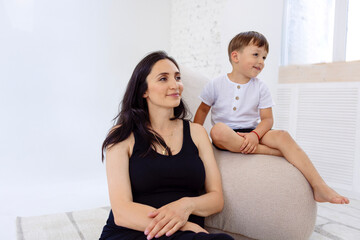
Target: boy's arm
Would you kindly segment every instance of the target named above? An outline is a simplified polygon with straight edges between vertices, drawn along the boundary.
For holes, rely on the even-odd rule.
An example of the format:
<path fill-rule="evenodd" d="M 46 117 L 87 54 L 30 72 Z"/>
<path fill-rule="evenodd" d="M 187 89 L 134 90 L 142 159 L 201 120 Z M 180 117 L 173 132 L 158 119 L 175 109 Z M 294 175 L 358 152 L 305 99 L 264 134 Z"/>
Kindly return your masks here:
<path fill-rule="evenodd" d="M 258 125 L 254 130 L 253 132 L 247 133 L 236 133 L 240 136 L 241 136 L 245 138 L 245 140 L 240 148 L 241 149 L 241 153 L 254 153 L 258 144 L 259 144 L 260 140 L 272 127 L 273 124 L 272 107 L 264 109 L 260 109 L 260 115 L 261 121 Z"/>
<path fill-rule="evenodd" d="M 260 138 L 263 136 L 272 128 L 273 124 L 273 117 L 272 108 L 270 107 L 271 108 L 260 109 L 260 117 L 261 121 L 258 125 L 254 131 L 258 134 Z"/>
<path fill-rule="evenodd" d="M 197 123 L 203 125 L 205 121 L 207 115 L 211 107 L 206 104 L 203 102 L 202 101 L 198 108 L 195 115 L 194 119 L 194 123 Z"/>

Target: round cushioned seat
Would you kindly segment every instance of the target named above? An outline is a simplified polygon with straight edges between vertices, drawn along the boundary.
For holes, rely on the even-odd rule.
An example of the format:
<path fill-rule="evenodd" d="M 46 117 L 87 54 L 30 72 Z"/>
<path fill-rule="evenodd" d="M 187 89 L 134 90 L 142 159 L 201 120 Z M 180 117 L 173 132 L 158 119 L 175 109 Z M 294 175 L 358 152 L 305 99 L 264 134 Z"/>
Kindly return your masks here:
<path fill-rule="evenodd" d="M 220 213 L 206 218 L 206 225 L 209 231 L 216 230 L 221 230 L 229 233 L 233 233 L 235 238 L 240 239 L 247 239 L 236 235 L 241 235 L 256 239 L 278 240 L 285 239 L 308 239 L 313 232 L 316 218 L 317 207 L 313 197 L 313 193 L 309 184 L 300 171 L 283 158 L 279 157 L 263 155 L 247 155 L 222 151 L 214 149 L 215 156 L 219 166 L 222 176 L 225 203 L 223 211 Z"/>

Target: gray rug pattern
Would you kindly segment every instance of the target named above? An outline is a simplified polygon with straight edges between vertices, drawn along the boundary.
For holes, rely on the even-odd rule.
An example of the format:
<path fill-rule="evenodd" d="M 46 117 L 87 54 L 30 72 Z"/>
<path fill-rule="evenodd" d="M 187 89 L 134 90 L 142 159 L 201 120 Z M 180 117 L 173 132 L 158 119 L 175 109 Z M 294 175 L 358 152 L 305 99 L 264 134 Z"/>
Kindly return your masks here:
<path fill-rule="evenodd" d="M 315 228 L 310 240 L 355 240 L 360 239 L 360 201 L 355 199 L 350 199 L 350 204 L 346 205 L 339 205 L 327 203 L 319 203 Z"/>
<path fill-rule="evenodd" d="M 31 217 L 17 217 L 16 221 L 17 229 L 17 240 L 65 240 L 63 239 L 72 240 L 82 240 L 99 239 L 100 234 L 108 216 L 110 208 L 108 207 L 102 207 L 104 208 L 99 208 L 87 210 L 62 213 Z"/>
<path fill-rule="evenodd" d="M 109 207 L 103 207 L 87 210 L 70 212 L 31 217 L 17 217 L 16 221 L 17 227 L 17 240 L 92 240 L 99 239 L 100 234 L 108 216 L 110 209 Z M 352 199 L 349 205 L 337 205 L 325 203 L 318 204 L 318 214 L 315 228 L 310 240 L 351 240 L 360 239 L 360 201 Z"/>

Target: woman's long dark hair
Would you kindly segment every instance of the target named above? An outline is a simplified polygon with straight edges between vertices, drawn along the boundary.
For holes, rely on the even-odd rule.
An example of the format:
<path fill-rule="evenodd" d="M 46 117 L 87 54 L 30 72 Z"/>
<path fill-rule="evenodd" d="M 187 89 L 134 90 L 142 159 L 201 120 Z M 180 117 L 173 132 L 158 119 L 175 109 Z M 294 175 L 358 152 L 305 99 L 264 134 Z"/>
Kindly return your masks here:
<path fill-rule="evenodd" d="M 166 150 L 168 155 L 172 155 L 170 149 L 166 144 L 162 137 L 154 131 L 150 129 L 150 122 L 148 108 L 146 99 L 143 96 L 147 89 L 147 85 L 146 78 L 150 73 L 154 64 L 160 60 L 167 59 L 174 63 L 179 70 L 179 67 L 175 60 L 163 51 L 157 51 L 149 54 L 142 59 L 136 66 L 128 83 L 121 105 L 121 109 L 118 115 L 114 118 L 115 124 L 109 132 L 102 145 L 102 162 L 104 159 L 104 152 L 107 148 L 128 138 L 132 132 L 136 132 L 143 137 L 144 141 L 146 144 L 145 148 L 147 150 L 144 155 L 150 153 L 151 149 L 155 149 L 155 145 L 158 141 Z M 186 119 L 188 112 L 187 108 L 182 99 L 181 98 L 179 106 L 174 108 L 174 117 L 170 120 L 181 119 Z"/>

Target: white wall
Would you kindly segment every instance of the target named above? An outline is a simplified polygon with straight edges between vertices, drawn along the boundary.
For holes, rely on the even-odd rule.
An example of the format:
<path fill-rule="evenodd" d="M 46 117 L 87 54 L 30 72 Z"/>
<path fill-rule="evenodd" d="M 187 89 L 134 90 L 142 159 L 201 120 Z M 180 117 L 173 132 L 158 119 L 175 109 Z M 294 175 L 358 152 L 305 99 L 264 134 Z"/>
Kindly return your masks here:
<path fill-rule="evenodd" d="M 267 59 L 265 68 L 259 77 L 267 83 L 274 96 L 278 79 L 278 68 L 280 64 L 282 34 L 283 0 L 276 0 L 272 1 L 264 0 L 253 1 L 243 0 L 199 0 L 195 1 L 179 0 L 172 0 L 172 12 L 177 13 L 170 16 L 172 20 L 171 31 L 171 52 L 181 65 L 185 65 L 202 74 L 209 78 L 213 78 L 222 73 L 231 72 L 231 66 L 228 60 L 227 49 L 229 41 L 238 33 L 245 31 L 255 30 L 264 34 L 269 42 L 270 46 L 270 51 Z"/>
<path fill-rule="evenodd" d="M 136 63 L 149 51 L 169 48 L 169 4 L 167 0 L 146 1 L 148 0 L 106 1 L 71 0 L 61 1 L 34 0 L 30 1 L 1 1 L 0 6 L 1 39 L 0 46 L 1 112 L 0 135 L 0 176 L 6 176 L 9 182 L 28 179 L 39 181 L 62 181 L 68 178 L 92 178 L 103 174 L 100 156 L 100 147 L 116 111 L 125 86 Z"/>
<path fill-rule="evenodd" d="M 219 61 L 221 41 L 221 31 L 220 27 L 223 10 L 226 4 L 227 0 L 198 0 L 194 1 L 182 0 L 171 0 L 171 10 L 173 14 L 171 14 L 171 53 L 181 65 L 191 68 L 198 73 L 210 78 L 212 78 L 219 75 L 221 71 L 221 62 Z"/>
<path fill-rule="evenodd" d="M 1 82 L 0 95 L 0 106 L 2 110 L 0 128 L 0 177 L 12 181 L 29 178 L 33 181 L 62 181 L 66 178 L 89 178 L 102 175 L 100 159 L 100 145 L 110 124 L 110 119 L 114 116 L 125 85 L 134 66 L 145 53 L 157 49 L 169 50 L 170 28 L 170 2 L 165 0 L 148 1 L 144 0 L 130 1 L 50 1 L 43 0 L 13 1 L 7 0 L 0 3 L 0 78 Z M 230 71 L 227 56 L 227 44 L 236 33 L 249 30 L 256 30 L 265 34 L 270 43 L 270 53 L 261 76 L 273 90 L 277 82 L 278 68 L 280 62 L 281 26 L 283 1 L 250 1 L 229 0 L 214 2 L 213 6 L 221 10 L 215 11 L 207 10 L 206 18 L 217 16 L 210 24 L 213 28 L 215 40 L 220 36 L 220 56 L 214 55 L 210 66 L 221 64 L 221 72 Z M 197 7 L 186 9 L 188 13 L 200 14 L 202 7 L 210 1 L 197 1 Z M 196 38 L 186 44 L 195 45 L 210 39 Z M 195 16 L 189 19 L 194 27 L 198 23 Z M 172 40 L 173 48 L 183 49 Z M 210 43 L 208 52 L 216 51 Z M 182 26 L 191 27 L 188 23 L 184 22 Z M 173 19 L 176 12 L 173 8 Z"/>
<path fill-rule="evenodd" d="M 221 37 L 222 37 L 221 42 L 222 56 L 220 57 L 223 68 L 223 72 L 228 72 L 232 69 L 228 59 L 227 51 L 228 43 L 236 34 L 240 32 L 253 30 L 262 33 L 267 39 L 269 43 L 269 53 L 265 63 L 265 68 L 259 76 L 262 80 L 266 82 L 270 89 L 274 98 L 275 98 L 276 86 L 278 82 L 278 70 L 281 60 L 282 25 L 283 11 L 283 0 L 274 0 L 270 1 L 266 0 L 249 1 L 245 0 L 228 0 L 224 12 L 221 28 L 222 32 Z"/>
<path fill-rule="evenodd" d="M 104 166 L 101 162 L 101 145 L 115 115 L 126 84 L 137 62 L 148 52 L 161 49 L 169 50 L 170 28 L 170 3 L 166 0 L 113 0 L 109 1 L 69 0 L 56 1 L 38 0 L 5 0 L 0 2 L 0 107 L 1 111 L 0 124 L 0 185 L 1 191 L 14 185 L 18 193 L 16 197 L 22 198 L 21 193 L 38 184 L 47 185 L 46 191 L 37 192 L 39 198 L 56 193 L 56 185 L 66 183 L 69 189 L 73 187 L 75 181 L 103 181 L 105 190 L 106 186 Z M 9 196 L 8 199 L 16 201 L 15 197 Z M 0 193 L 4 197 L 8 193 Z M 59 199 L 58 205 L 63 201 Z"/>

